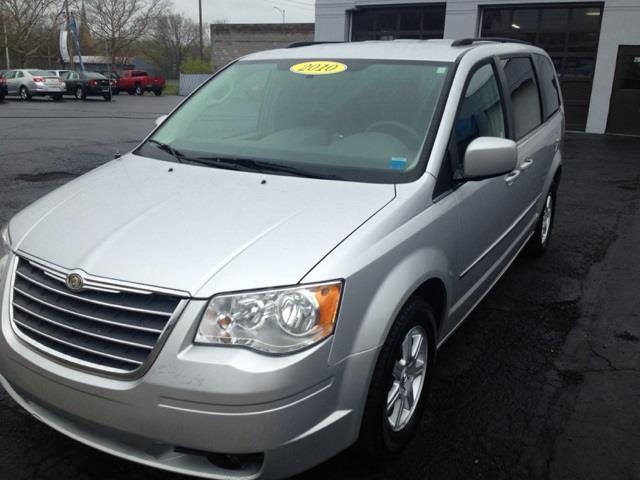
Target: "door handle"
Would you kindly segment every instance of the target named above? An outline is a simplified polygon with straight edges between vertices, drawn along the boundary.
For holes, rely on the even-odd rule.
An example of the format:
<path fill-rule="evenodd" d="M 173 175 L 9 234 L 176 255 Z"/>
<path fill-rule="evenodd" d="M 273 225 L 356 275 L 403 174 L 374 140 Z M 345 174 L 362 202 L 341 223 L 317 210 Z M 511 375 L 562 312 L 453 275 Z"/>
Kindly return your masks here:
<path fill-rule="evenodd" d="M 508 186 L 509 186 L 516 181 L 519 176 L 520 176 L 521 172 L 520 170 L 515 170 L 506 175 L 504 179 Z"/>
<path fill-rule="evenodd" d="M 534 161 L 532 158 L 526 158 L 522 163 L 519 168 L 523 172 L 527 170 L 533 165 Z"/>

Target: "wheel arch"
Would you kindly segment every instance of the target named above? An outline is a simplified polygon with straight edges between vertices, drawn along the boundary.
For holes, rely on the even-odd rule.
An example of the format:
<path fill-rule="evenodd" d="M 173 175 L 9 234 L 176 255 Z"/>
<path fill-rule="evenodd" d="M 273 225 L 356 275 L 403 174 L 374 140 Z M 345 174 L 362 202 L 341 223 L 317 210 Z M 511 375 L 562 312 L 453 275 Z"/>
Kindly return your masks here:
<path fill-rule="evenodd" d="M 425 281 L 416 289 L 412 295 L 423 299 L 432 307 L 436 320 L 436 333 L 439 333 L 446 318 L 447 306 L 447 289 L 443 280 L 438 277 L 432 277 Z"/>
<path fill-rule="evenodd" d="M 345 291 L 335 334 L 330 363 L 335 364 L 352 355 L 381 347 L 388 335 L 401 310 L 413 296 L 418 296 L 428 302 L 433 309 L 437 320 L 436 330 L 442 326 L 445 319 L 450 288 L 448 283 L 450 267 L 447 254 L 438 248 L 423 247 L 408 254 L 399 254 L 400 258 L 390 255 L 373 264 L 346 280 Z"/>

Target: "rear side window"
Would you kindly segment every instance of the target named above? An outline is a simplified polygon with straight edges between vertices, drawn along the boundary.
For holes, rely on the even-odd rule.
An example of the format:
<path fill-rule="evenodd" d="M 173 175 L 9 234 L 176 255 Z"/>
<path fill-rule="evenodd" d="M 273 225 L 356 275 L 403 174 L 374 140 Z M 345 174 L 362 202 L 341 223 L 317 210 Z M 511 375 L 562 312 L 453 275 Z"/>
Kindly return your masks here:
<path fill-rule="evenodd" d="M 502 59 L 503 66 L 507 84 L 508 94 L 511 100 L 515 138 L 519 140 L 542 123 L 541 106 L 538 90 L 536 85 L 533 66 L 529 57 L 517 57 L 513 58 Z"/>
<path fill-rule="evenodd" d="M 455 124 L 455 132 L 459 159 L 461 162 L 468 146 L 475 138 L 486 136 L 505 138 L 505 122 L 498 83 L 492 64 L 486 64 L 478 69 L 472 74 L 464 95 Z"/>
<path fill-rule="evenodd" d="M 546 57 L 537 54 L 533 56 L 539 81 L 542 98 L 543 112 L 545 120 L 551 116 L 559 109 L 560 103 L 560 95 L 553 65 Z"/>

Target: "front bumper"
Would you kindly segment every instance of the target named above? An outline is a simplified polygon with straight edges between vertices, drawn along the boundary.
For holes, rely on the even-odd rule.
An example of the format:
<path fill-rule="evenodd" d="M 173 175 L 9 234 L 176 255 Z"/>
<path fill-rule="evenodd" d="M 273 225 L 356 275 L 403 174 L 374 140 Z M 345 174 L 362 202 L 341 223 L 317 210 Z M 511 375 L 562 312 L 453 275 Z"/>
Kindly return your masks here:
<path fill-rule="evenodd" d="M 109 378 L 67 366 L 37 352 L 17 338 L 10 323 L 10 281 L 1 282 L 0 382 L 14 400 L 42 422 L 77 440 L 101 450 L 130 460 L 176 472 L 217 479 L 283 478 L 303 471 L 329 458 L 350 445 L 357 437 L 370 371 L 375 361 L 375 350 L 355 355 L 337 365 L 329 365 L 330 339 L 312 348 L 294 355 L 277 357 L 261 355 L 244 349 L 196 346 L 191 342 L 198 317 L 206 302 L 202 300 L 190 300 L 157 358 L 143 377 L 136 379 Z M 220 453 L 247 459 L 243 467 L 234 469 L 218 461 Z"/>

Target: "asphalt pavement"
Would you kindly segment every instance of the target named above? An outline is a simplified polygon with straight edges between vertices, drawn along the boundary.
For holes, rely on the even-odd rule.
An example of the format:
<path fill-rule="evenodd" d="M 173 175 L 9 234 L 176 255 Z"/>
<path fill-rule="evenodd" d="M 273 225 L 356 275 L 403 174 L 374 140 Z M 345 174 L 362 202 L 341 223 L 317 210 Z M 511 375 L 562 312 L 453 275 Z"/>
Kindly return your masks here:
<path fill-rule="evenodd" d="M 542 259 L 519 258 L 453 337 L 439 351 L 435 380 L 421 434 L 398 462 L 381 466 L 346 452 L 296 479 L 405 479 L 409 480 L 502 479 L 640 479 L 640 271 L 640 138 L 569 134 L 565 146 L 565 165 L 558 195 L 557 216 L 550 249 Z M 53 102 L 46 100 L 27 102 L 10 101 L 0 105 L 0 224 L 50 190 L 130 149 L 151 130 L 155 118 L 167 112 L 181 100 L 177 97 L 130 97 L 123 94 L 110 103 L 101 100 Z M 106 455 L 62 436 L 30 417 L 0 389 L 0 477 L 12 480 L 33 479 L 149 479 L 176 480 L 186 478 L 161 472 Z"/>

